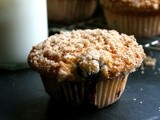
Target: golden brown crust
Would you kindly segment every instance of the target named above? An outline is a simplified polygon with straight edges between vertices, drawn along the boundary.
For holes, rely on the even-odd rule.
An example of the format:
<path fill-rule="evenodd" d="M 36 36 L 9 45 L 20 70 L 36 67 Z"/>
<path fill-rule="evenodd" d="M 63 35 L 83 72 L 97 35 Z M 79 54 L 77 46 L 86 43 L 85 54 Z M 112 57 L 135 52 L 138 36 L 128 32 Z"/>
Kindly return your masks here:
<path fill-rule="evenodd" d="M 160 9 L 160 0 L 102 0 L 100 1 L 102 5 L 112 8 L 122 10 L 137 11 L 159 11 Z"/>
<path fill-rule="evenodd" d="M 134 71 L 138 67 L 140 66 L 145 57 L 145 54 L 141 45 L 138 44 L 133 36 L 128 36 L 124 34 L 120 34 L 113 30 L 108 30 L 96 29 L 92 30 L 89 29 L 85 30 L 74 30 L 70 32 L 62 32 L 59 34 L 54 35 L 50 37 L 46 40 L 33 47 L 28 57 L 28 62 L 31 67 L 42 74 L 47 74 L 56 77 L 59 81 L 70 80 L 76 81 L 77 80 L 84 80 L 83 78 L 100 73 L 103 76 L 110 78 L 115 77 L 121 74 L 127 74 Z"/>

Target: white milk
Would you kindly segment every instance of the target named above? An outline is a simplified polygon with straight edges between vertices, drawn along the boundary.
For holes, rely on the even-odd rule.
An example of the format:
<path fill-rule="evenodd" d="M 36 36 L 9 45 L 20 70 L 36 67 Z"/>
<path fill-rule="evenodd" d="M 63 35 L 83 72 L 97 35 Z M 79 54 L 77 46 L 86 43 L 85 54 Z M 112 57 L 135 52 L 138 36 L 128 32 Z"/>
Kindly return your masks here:
<path fill-rule="evenodd" d="M 48 32 L 47 15 L 46 0 L 0 0 L 0 68 L 11 69 L 17 69 L 24 68 L 28 66 L 27 61 L 27 57 L 33 45 L 34 45 L 44 40 L 48 37 Z"/>

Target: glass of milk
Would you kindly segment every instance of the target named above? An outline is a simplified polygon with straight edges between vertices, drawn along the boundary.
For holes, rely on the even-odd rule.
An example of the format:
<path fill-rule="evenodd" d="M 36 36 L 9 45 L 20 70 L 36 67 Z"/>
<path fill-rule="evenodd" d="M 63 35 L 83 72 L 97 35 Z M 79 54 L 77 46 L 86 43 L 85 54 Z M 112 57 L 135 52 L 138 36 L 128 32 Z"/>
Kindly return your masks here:
<path fill-rule="evenodd" d="M 7 69 L 12 69 L 12 70 L 16 69 L 27 68 L 28 66 L 27 61 L 27 57 L 33 45 L 35 45 L 40 42 L 44 40 L 48 37 L 47 10 L 46 6 L 47 8 L 46 0 L 0 0 L 0 68 Z"/>

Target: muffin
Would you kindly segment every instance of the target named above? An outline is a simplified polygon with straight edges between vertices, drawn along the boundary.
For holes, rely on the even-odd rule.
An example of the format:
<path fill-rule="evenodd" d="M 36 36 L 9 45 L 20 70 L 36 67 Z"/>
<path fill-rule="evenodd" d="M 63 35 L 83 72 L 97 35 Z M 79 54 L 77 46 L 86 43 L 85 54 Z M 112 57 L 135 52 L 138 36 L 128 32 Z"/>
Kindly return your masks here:
<path fill-rule="evenodd" d="M 81 20 L 85 20 L 91 17 L 94 13 L 97 7 L 97 0 L 47 0 L 48 10 L 48 19 L 53 22 L 58 23 L 64 24 L 68 24 L 83 21 Z"/>
<path fill-rule="evenodd" d="M 105 18 L 108 25 L 110 29 L 115 29 L 120 32 L 125 33 L 129 35 L 135 35 L 135 37 L 140 37 L 145 38 L 159 35 L 160 33 L 160 0 L 100 0 L 101 5 L 103 9 Z"/>
<path fill-rule="evenodd" d="M 72 106 L 78 106 L 82 105 L 86 103 L 92 104 L 98 108 L 102 108 L 107 106 L 113 103 L 118 100 L 121 96 L 125 88 L 128 76 L 130 73 L 135 71 L 141 64 L 145 57 L 144 51 L 141 45 L 138 44 L 133 36 L 129 36 L 125 34 L 119 34 L 116 30 L 94 29 L 87 29 L 83 30 L 75 30 L 63 32 L 51 36 L 46 40 L 33 47 L 28 56 L 28 62 L 31 68 L 39 73 L 42 79 L 46 92 L 52 97 L 56 100 L 61 102 L 66 103 Z"/>

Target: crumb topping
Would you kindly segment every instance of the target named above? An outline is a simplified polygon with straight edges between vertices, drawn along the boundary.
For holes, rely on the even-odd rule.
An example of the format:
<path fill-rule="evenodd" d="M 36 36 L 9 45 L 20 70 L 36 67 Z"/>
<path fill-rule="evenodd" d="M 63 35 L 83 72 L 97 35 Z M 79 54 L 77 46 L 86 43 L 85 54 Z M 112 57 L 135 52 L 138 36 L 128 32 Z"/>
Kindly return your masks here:
<path fill-rule="evenodd" d="M 53 75 L 57 77 L 59 81 L 68 80 L 81 80 L 82 78 L 86 78 L 91 75 L 100 74 L 108 78 L 116 77 L 121 74 L 126 74 L 135 71 L 136 68 L 140 66 L 145 57 L 145 54 L 141 45 L 138 44 L 133 36 L 128 36 L 124 34 L 119 34 L 116 30 L 95 29 L 91 30 L 87 29 L 85 30 L 73 30 L 69 32 L 62 32 L 58 34 L 51 36 L 46 40 L 33 47 L 28 57 L 28 62 L 31 67 L 32 68 L 37 71 L 44 74 Z"/>
<path fill-rule="evenodd" d="M 105 5 L 111 5 L 112 2 L 112 5 L 124 7 L 124 6 L 127 7 L 133 8 L 141 10 L 159 10 L 160 6 L 160 0 L 101 0 L 101 3 Z"/>

